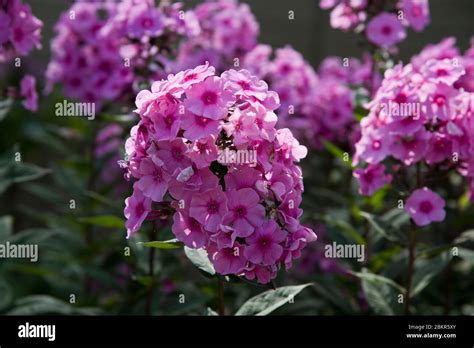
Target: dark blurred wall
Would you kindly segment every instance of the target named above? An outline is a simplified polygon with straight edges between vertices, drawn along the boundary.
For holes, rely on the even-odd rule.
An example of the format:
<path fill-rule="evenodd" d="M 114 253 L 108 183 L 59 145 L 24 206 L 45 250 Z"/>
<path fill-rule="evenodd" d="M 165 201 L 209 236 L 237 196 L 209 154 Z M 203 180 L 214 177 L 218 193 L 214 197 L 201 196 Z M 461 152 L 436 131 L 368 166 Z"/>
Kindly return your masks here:
<path fill-rule="evenodd" d="M 324 11 L 319 8 L 319 0 L 245 0 L 251 7 L 259 22 L 261 31 L 260 42 L 269 44 L 275 47 L 279 47 L 289 44 L 301 52 L 315 66 L 328 55 L 349 56 L 361 56 L 361 51 L 357 44 L 356 35 L 332 29 L 329 25 L 329 11 Z M 463 50 L 468 47 L 470 38 L 474 33 L 474 0 L 430 0 L 431 18 L 431 23 L 421 34 L 409 30 L 407 39 L 400 46 L 400 58 L 405 61 L 412 55 L 417 52 L 427 44 L 437 42 L 447 36 L 455 36 L 458 40 L 459 47 Z M 30 3 L 36 16 L 45 21 L 45 27 L 43 33 L 43 50 L 32 54 L 28 59 L 31 64 L 40 69 L 44 69 L 49 56 L 49 40 L 53 32 L 53 27 L 61 11 L 67 8 L 73 1 L 59 0 L 24 0 Z M 189 7 L 201 2 L 194 0 L 185 0 L 184 3 Z M 287 14 L 290 10 L 294 11 L 295 19 L 290 21 Z"/>

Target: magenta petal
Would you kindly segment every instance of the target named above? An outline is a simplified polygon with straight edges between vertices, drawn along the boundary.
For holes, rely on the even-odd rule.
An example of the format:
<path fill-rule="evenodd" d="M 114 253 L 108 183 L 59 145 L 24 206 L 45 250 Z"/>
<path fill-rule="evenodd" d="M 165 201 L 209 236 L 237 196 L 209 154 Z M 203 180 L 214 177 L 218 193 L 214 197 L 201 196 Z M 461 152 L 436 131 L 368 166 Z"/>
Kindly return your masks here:
<path fill-rule="evenodd" d="M 209 214 L 205 223 L 205 227 L 208 231 L 213 232 L 217 232 L 219 226 L 222 221 L 222 217 L 220 215 L 216 214 Z"/>
<path fill-rule="evenodd" d="M 245 202 L 246 206 L 250 207 L 255 205 L 259 203 L 260 198 L 258 194 L 253 189 L 249 188 L 245 188 L 238 190 L 237 194 L 239 198 L 242 202 Z"/>
<path fill-rule="evenodd" d="M 258 204 L 250 209 L 247 213 L 246 218 L 249 223 L 255 227 L 258 227 L 262 225 L 264 221 L 265 215 L 265 209 L 262 205 Z"/>
<path fill-rule="evenodd" d="M 263 259 L 264 264 L 270 265 L 272 264 L 280 258 L 283 252 L 283 248 L 278 244 L 273 244 L 269 249 L 269 250 L 264 253 L 264 261 Z"/>
<path fill-rule="evenodd" d="M 253 233 L 254 231 L 254 226 L 251 225 L 247 220 L 243 218 L 239 218 L 234 221 L 234 227 L 233 225 L 235 232 L 233 233 L 239 237 L 247 237 Z"/>
<path fill-rule="evenodd" d="M 207 223 L 206 222 L 207 213 L 207 209 L 205 207 L 199 206 L 191 206 L 191 207 L 189 211 L 189 215 L 195 219 L 199 222 L 203 224 Z"/>
<path fill-rule="evenodd" d="M 263 255 L 258 245 L 254 244 L 247 246 L 244 250 L 244 255 L 247 259 L 253 263 L 258 264 L 262 262 L 263 260 Z"/>

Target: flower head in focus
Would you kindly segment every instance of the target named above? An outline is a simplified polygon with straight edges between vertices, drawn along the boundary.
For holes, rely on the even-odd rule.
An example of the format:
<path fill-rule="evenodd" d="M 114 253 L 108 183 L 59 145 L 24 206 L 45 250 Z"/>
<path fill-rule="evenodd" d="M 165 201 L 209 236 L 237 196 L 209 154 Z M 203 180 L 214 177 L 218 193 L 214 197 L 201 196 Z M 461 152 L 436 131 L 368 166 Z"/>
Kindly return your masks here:
<path fill-rule="evenodd" d="M 146 218 L 152 219 L 165 203 L 174 209 L 172 230 L 178 240 L 191 248 L 204 248 L 218 273 L 233 274 L 266 283 L 273 279 L 282 265 L 287 269 L 307 243 L 317 240 L 314 232 L 300 224 L 302 184 L 301 169 L 294 164 L 306 156 L 307 150 L 293 136 L 290 129 L 275 129 L 277 118 L 273 111 L 276 106 L 276 93 L 268 90 L 268 85 L 245 70 L 230 70 L 216 76 L 214 68 L 207 64 L 171 75 L 165 80 L 154 82 L 151 91 L 138 92 L 136 103 L 140 121 L 132 130 L 126 144 L 126 152 L 129 158 L 122 165 L 126 170 L 126 177 L 134 180 L 134 193 L 126 201 L 125 214 L 127 218 L 128 238 L 136 233 Z M 162 126 L 170 123 L 172 131 L 163 136 Z M 170 118 L 170 114 L 180 116 Z"/>

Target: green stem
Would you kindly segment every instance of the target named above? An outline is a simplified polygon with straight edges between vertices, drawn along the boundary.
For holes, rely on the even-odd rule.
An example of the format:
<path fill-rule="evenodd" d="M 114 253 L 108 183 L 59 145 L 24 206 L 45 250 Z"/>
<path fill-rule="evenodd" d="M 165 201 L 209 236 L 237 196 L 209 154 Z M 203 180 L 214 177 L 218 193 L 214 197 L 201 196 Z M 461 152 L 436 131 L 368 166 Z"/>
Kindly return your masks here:
<path fill-rule="evenodd" d="M 414 226 L 410 229 L 409 236 L 409 243 L 408 248 L 409 254 L 408 267 L 406 287 L 405 298 L 405 306 L 404 311 L 405 315 L 410 314 L 411 294 L 412 283 L 415 263 L 416 257 L 415 253 L 416 243 L 416 230 Z"/>
<path fill-rule="evenodd" d="M 95 182 L 97 178 L 97 174 L 95 166 L 95 152 L 96 138 L 98 131 L 95 121 L 92 121 L 90 125 L 90 130 L 88 146 L 88 154 L 89 158 L 88 169 L 88 175 L 86 185 L 88 192 L 94 192 L 95 186 Z M 85 227 L 85 242 L 90 249 L 94 241 L 94 227 L 91 223 Z M 94 203 L 92 198 L 89 197 L 87 200 L 87 206 L 86 211 L 88 217 L 94 215 L 94 211 L 92 207 Z M 92 286 L 92 280 L 86 273 L 84 284 L 85 292 L 89 293 Z"/>
<path fill-rule="evenodd" d="M 148 290 L 146 302 L 146 315 L 152 315 L 153 300 L 154 290 L 155 281 L 154 280 L 154 270 L 155 248 L 150 248 L 149 253 L 149 275 L 151 278 L 151 283 Z M 152 230 L 149 235 L 150 241 L 156 240 L 157 234 L 156 223 L 154 220 Z"/>
<path fill-rule="evenodd" d="M 224 290 L 224 282 L 220 279 L 218 279 L 218 312 L 219 316 L 225 316 L 225 309 Z"/>
<path fill-rule="evenodd" d="M 447 266 L 445 272 L 445 278 L 446 282 L 445 289 L 445 294 L 444 311 L 444 315 L 449 315 L 451 311 L 452 301 L 452 280 L 453 282 L 452 275 L 452 263 L 450 262 Z"/>

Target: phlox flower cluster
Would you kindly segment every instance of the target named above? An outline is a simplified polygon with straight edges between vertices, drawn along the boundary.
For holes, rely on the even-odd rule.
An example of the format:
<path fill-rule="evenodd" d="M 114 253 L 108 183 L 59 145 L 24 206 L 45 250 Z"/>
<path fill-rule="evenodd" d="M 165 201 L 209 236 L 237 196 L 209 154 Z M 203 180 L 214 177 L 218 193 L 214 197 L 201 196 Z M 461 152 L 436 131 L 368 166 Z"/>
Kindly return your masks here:
<path fill-rule="evenodd" d="M 274 57 L 272 54 L 272 48 L 268 45 L 258 45 L 246 55 L 243 61 L 243 66 L 269 83 L 270 88 L 278 93 L 281 105 L 278 111 L 278 118 L 279 126 L 288 127 L 295 131 L 308 129 L 310 126 L 310 103 L 319 81 L 317 74 L 311 66 L 303 57 L 300 53 L 289 46 L 275 50 Z"/>
<path fill-rule="evenodd" d="M 392 180 L 402 168 L 420 165 L 422 169 L 421 176 L 425 177 L 435 172 L 456 171 L 467 179 L 472 194 L 474 190 L 474 94 L 470 92 L 464 62 L 469 59 L 472 49 L 467 52 L 465 57 L 460 57 L 451 40 L 445 40 L 437 45 L 431 45 L 412 59 L 412 63 L 405 65 L 399 64 L 386 72 L 381 86 L 368 106 L 370 110 L 369 115 L 361 121 L 361 139 L 357 142 L 354 163 L 366 162 L 368 167 L 356 169 L 354 175 L 358 180 L 361 194 L 370 195 Z M 444 201 L 438 194 L 424 186 L 416 188 L 406 202 L 405 208 L 417 225 L 424 226 L 433 221 L 441 221 L 445 218 Z M 389 159 L 394 160 L 394 175 L 384 173 L 386 169 L 383 163 Z"/>
<path fill-rule="evenodd" d="M 220 72 L 232 68 L 238 68 L 242 65 L 240 61 L 245 53 L 251 50 L 256 46 L 259 33 L 259 25 L 248 4 L 240 3 L 235 0 L 208 0 L 196 6 L 194 12 L 201 28 L 201 34 L 190 38 L 180 46 L 176 64 L 175 71 L 185 70 L 203 64 L 207 61 Z"/>
<path fill-rule="evenodd" d="M 273 57 L 271 47 L 266 45 L 258 45 L 246 55 L 243 61 L 243 66 L 269 83 L 270 88 L 279 94 L 282 106 L 277 110 L 279 126 L 289 128 L 314 148 L 321 148 L 322 140 L 327 140 L 343 143 L 357 134 L 356 121 L 354 115 L 354 88 L 365 88 L 371 81 L 371 61 L 366 58 L 362 62 L 355 58 L 349 58 L 345 61 L 337 57 L 328 57 L 321 64 L 317 73 L 300 53 L 288 46 L 276 50 Z"/>
<path fill-rule="evenodd" d="M 267 284 L 282 266 L 288 269 L 307 243 L 317 239 L 312 230 L 300 224 L 303 185 L 301 169 L 295 163 L 306 156 L 307 150 L 293 136 L 290 129 L 276 129 L 277 117 L 273 111 L 280 105 L 277 93 L 268 90 L 267 84 L 245 70 L 229 70 L 217 76 L 214 68 L 206 64 L 169 76 L 167 80 L 155 82 L 149 90 L 143 90 L 137 95 L 136 103 L 140 121 L 131 131 L 131 136 L 126 143 L 127 161 L 122 163 L 128 177 L 135 181 L 132 196 L 126 199 L 125 215 L 128 238 L 136 233 L 144 221 L 167 203 L 174 210 L 172 230 L 178 240 L 191 248 L 204 248 L 218 273 L 239 275 Z M 222 156 L 230 152 L 235 156 Z"/>
<path fill-rule="evenodd" d="M 334 28 L 346 31 L 353 31 L 359 33 L 363 32 L 369 42 L 378 47 L 389 48 L 397 44 L 406 38 L 406 28 L 409 27 L 418 32 L 422 31 L 429 23 L 430 19 L 428 0 L 400 0 L 396 1 L 380 0 L 375 1 L 365 0 L 320 0 L 320 7 L 323 9 L 331 9 L 330 20 L 330 25 Z"/>
<path fill-rule="evenodd" d="M 335 56 L 330 56 L 324 59 L 321 63 L 318 70 L 319 77 L 322 79 L 329 78 L 340 80 L 350 86 L 355 87 L 365 87 L 366 89 L 370 87 L 377 88 L 380 83 L 380 77 L 378 74 L 374 74 L 372 67 L 372 60 L 369 54 L 363 56 L 362 60 L 352 57 L 343 58 Z"/>
<path fill-rule="evenodd" d="M 42 21 L 33 15 L 30 6 L 24 3 L 20 0 L 0 0 L 0 63 L 5 63 L 13 59 L 28 55 L 32 50 L 41 48 L 41 30 L 43 25 Z M 14 87 L 8 87 L 6 94 L 14 98 L 20 97 L 25 108 L 31 111 L 37 111 L 38 105 L 38 97 L 36 89 L 36 80 L 34 76 L 30 75 L 25 75 L 20 82 L 19 90 Z"/>
<path fill-rule="evenodd" d="M 120 1 L 103 1 L 99 2 L 77 1 L 62 15 L 55 28 L 56 34 L 51 44 L 52 58 L 46 73 L 48 82 L 47 91 L 50 91 L 55 83 L 60 83 L 66 96 L 84 101 L 97 103 L 96 109 L 108 101 L 115 101 L 121 98 L 132 98 L 134 90 L 139 91 L 141 83 L 149 86 L 149 79 L 153 80 L 165 77 L 171 69 L 171 64 L 167 61 L 174 55 L 173 48 L 181 37 L 199 33 L 199 25 L 191 13 L 182 11 L 180 3 L 156 7 L 153 0 L 122 0 Z"/>
<path fill-rule="evenodd" d="M 6 62 L 14 58 L 27 55 L 31 50 L 41 48 L 41 29 L 43 25 L 42 21 L 32 14 L 30 6 L 26 4 L 21 0 L 0 0 L 0 63 Z"/>

